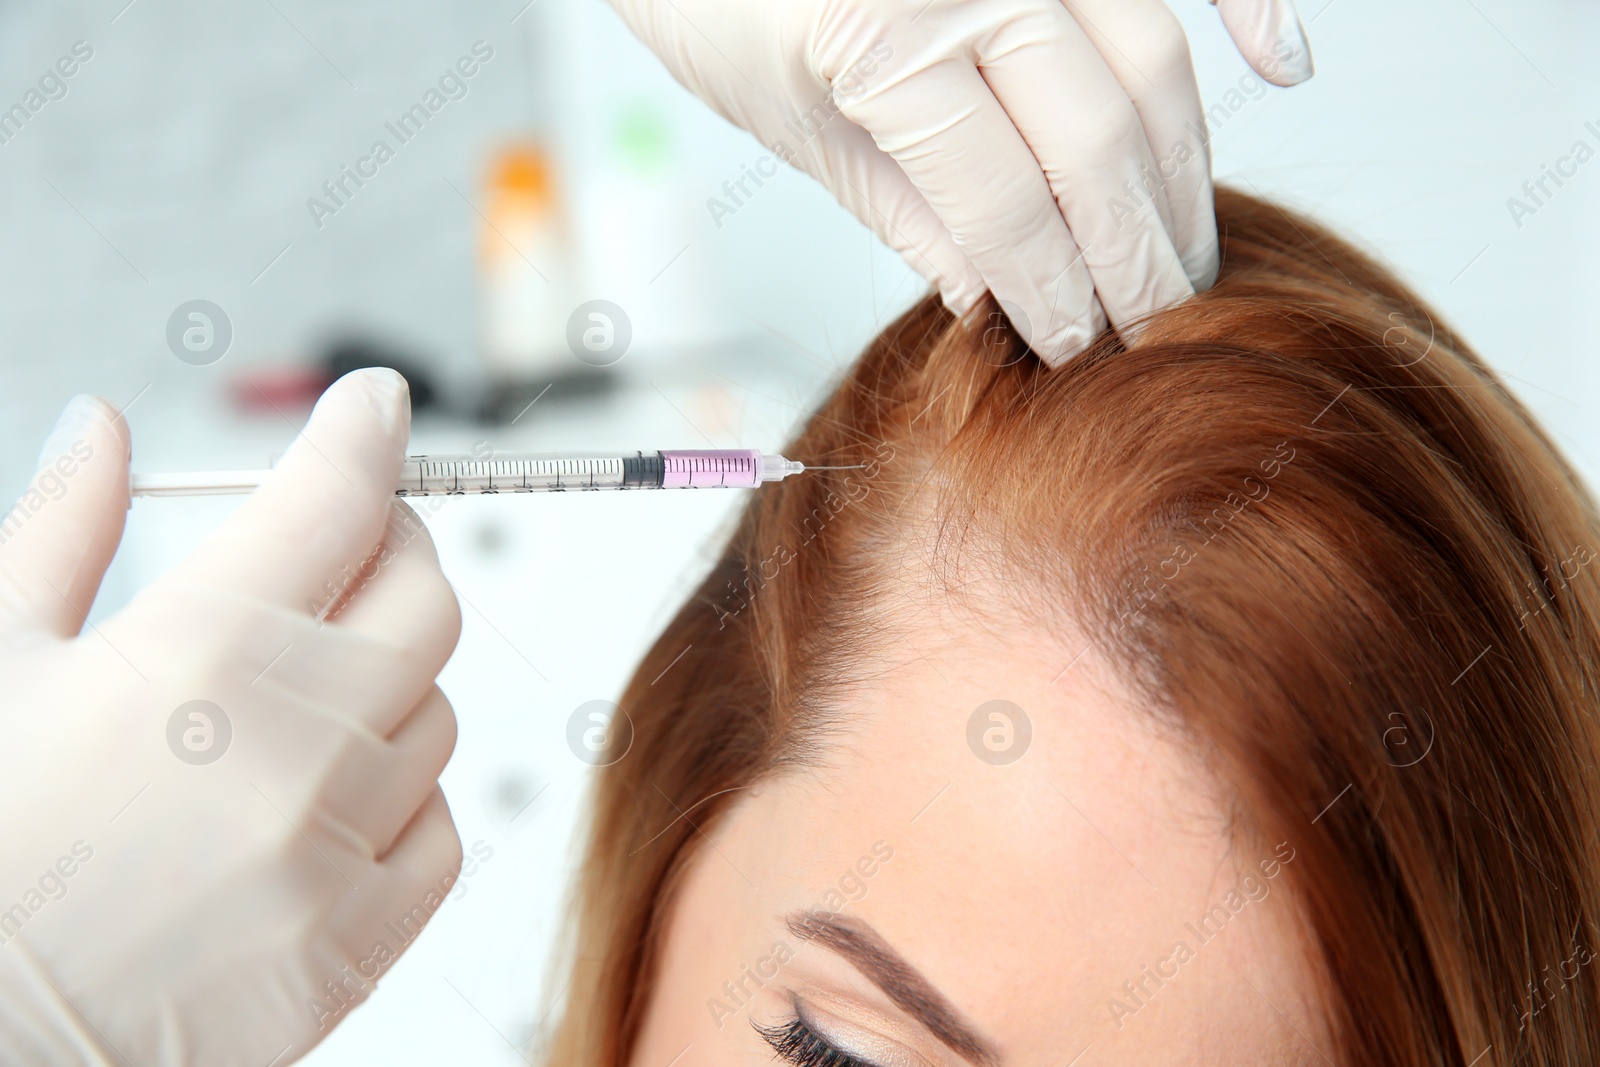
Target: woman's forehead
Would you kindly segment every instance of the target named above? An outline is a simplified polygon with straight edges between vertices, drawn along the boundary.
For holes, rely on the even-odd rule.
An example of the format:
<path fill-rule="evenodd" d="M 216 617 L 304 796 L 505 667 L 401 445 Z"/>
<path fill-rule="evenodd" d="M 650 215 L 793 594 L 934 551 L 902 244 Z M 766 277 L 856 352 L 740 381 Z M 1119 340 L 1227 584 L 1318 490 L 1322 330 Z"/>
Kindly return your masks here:
<path fill-rule="evenodd" d="M 1275 853 L 1243 857 L 1229 839 L 1221 795 L 1192 751 L 1160 731 L 1091 652 L 1067 673 L 995 635 L 944 648 L 931 662 L 903 657 L 835 710 L 849 721 L 830 736 L 818 763 L 764 782 L 741 799 L 697 860 L 720 883 L 718 911 L 758 925 L 751 944 L 783 934 L 782 918 L 821 910 L 864 920 L 987 1032 L 1025 1043 L 1070 1035 L 1144 1051 L 1200 1026 L 1264 1025 L 1266 1004 L 1247 1002 L 1241 975 L 1290 987 L 1280 942 L 1293 917 Z M 1187 983 L 1173 982 L 1140 1022 L 1123 983 L 1145 981 L 1145 966 L 1183 970 Z M 1226 937 L 1212 908 L 1221 905 Z"/>

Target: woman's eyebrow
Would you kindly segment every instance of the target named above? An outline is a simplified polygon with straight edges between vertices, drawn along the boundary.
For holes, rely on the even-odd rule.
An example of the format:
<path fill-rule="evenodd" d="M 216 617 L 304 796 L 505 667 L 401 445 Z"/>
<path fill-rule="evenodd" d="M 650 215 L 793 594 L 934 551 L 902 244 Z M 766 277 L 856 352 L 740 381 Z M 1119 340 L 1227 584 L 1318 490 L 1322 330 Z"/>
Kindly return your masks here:
<path fill-rule="evenodd" d="M 846 959 L 883 991 L 893 1003 L 912 1016 L 945 1045 L 972 1064 L 987 1067 L 999 1064 L 999 1057 L 991 1043 L 981 1037 L 936 988 L 891 947 L 870 924 L 832 914 L 798 912 L 783 920 L 791 933 L 800 940 L 820 943 Z"/>

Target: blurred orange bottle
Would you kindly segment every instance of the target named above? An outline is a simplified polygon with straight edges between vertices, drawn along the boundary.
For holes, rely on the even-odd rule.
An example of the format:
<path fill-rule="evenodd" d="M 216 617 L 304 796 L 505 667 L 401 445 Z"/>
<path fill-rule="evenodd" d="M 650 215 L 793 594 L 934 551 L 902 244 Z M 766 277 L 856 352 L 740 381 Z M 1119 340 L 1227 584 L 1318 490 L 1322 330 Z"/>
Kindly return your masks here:
<path fill-rule="evenodd" d="M 582 367 L 566 348 L 566 319 L 571 310 L 572 244 L 552 162 L 541 146 L 523 143 L 507 146 L 497 153 L 488 169 L 484 216 L 479 251 L 481 298 L 481 341 L 486 370 L 493 381 L 516 383 L 559 376 Z"/>

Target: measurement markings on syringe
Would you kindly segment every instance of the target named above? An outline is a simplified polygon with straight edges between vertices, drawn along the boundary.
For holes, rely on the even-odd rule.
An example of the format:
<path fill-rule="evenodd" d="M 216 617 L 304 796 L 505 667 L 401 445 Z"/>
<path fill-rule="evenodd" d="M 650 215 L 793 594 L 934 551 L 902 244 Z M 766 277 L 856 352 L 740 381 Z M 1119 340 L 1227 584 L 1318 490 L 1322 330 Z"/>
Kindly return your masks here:
<path fill-rule="evenodd" d="M 741 456 L 730 457 L 722 456 L 711 457 L 695 456 L 691 457 L 675 457 L 672 461 L 679 469 L 690 471 L 690 485 L 702 487 L 727 487 L 729 474 L 738 475 L 741 484 L 751 479 L 755 464 L 752 459 Z M 701 474 L 715 474 L 719 477 L 715 484 L 699 480 L 695 476 Z"/>
<path fill-rule="evenodd" d="M 623 482 L 624 470 L 622 459 L 583 457 L 532 457 L 503 460 L 446 459 L 413 461 L 416 471 L 415 486 L 408 483 L 403 495 L 457 495 L 579 490 L 583 491 L 614 487 Z"/>
<path fill-rule="evenodd" d="M 623 478 L 623 465 L 620 459 L 583 458 L 579 459 L 560 458 L 523 461 L 515 465 L 521 467 L 532 466 L 536 475 L 546 478 L 554 478 L 553 482 L 545 482 L 552 491 L 564 491 L 570 488 L 595 489 L 602 487 L 596 482 L 596 475 L 607 477 L 607 484 L 614 484 Z M 577 486 L 562 483 L 563 477 L 584 479 Z"/>

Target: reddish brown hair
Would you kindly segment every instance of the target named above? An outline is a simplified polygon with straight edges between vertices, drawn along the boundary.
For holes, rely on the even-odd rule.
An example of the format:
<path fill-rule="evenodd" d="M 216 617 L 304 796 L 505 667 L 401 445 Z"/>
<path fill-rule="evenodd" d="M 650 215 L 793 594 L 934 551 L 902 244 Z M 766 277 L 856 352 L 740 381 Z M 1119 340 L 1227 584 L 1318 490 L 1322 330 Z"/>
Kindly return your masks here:
<path fill-rule="evenodd" d="M 1061 370 L 1049 371 L 990 321 L 960 322 L 927 300 L 880 336 L 786 451 L 811 462 L 868 466 L 794 478 L 753 497 L 718 566 L 649 653 L 621 702 L 637 732 L 631 753 L 600 776 L 590 848 L 579 891 L 578 963 L 554 1051 L 561 1065 L 624 1063 L 648 1001 L 673 886 L 733 791 L 804 755 L 824 714 L 821 696 L 871 656 L 876 591 L 904 559 L 907 536 L 938 536 L 951 575 L 973 565 L 1004 577 L 1029 619 L 1071 618 L 1195 744 L 1235 793 L 1238 833 L 1296 843 L 1292 880 L 1342 1063 L 1407 1066 L 1600 1063 L 1600 987 L 1588 965 L 1597 934 L 1597 665 L 1600 661 L 1600 601 L 1590 572 L 1599 527 L 1589 496 L 1538 428 L 1482 362 L 1413 294 L 1348 244 L 1307 220 L 1234 192 L 1218 194 L 1224 268 L 1213 290 L 1150 319 L 1131 350 L 1109 335 Z"/>

